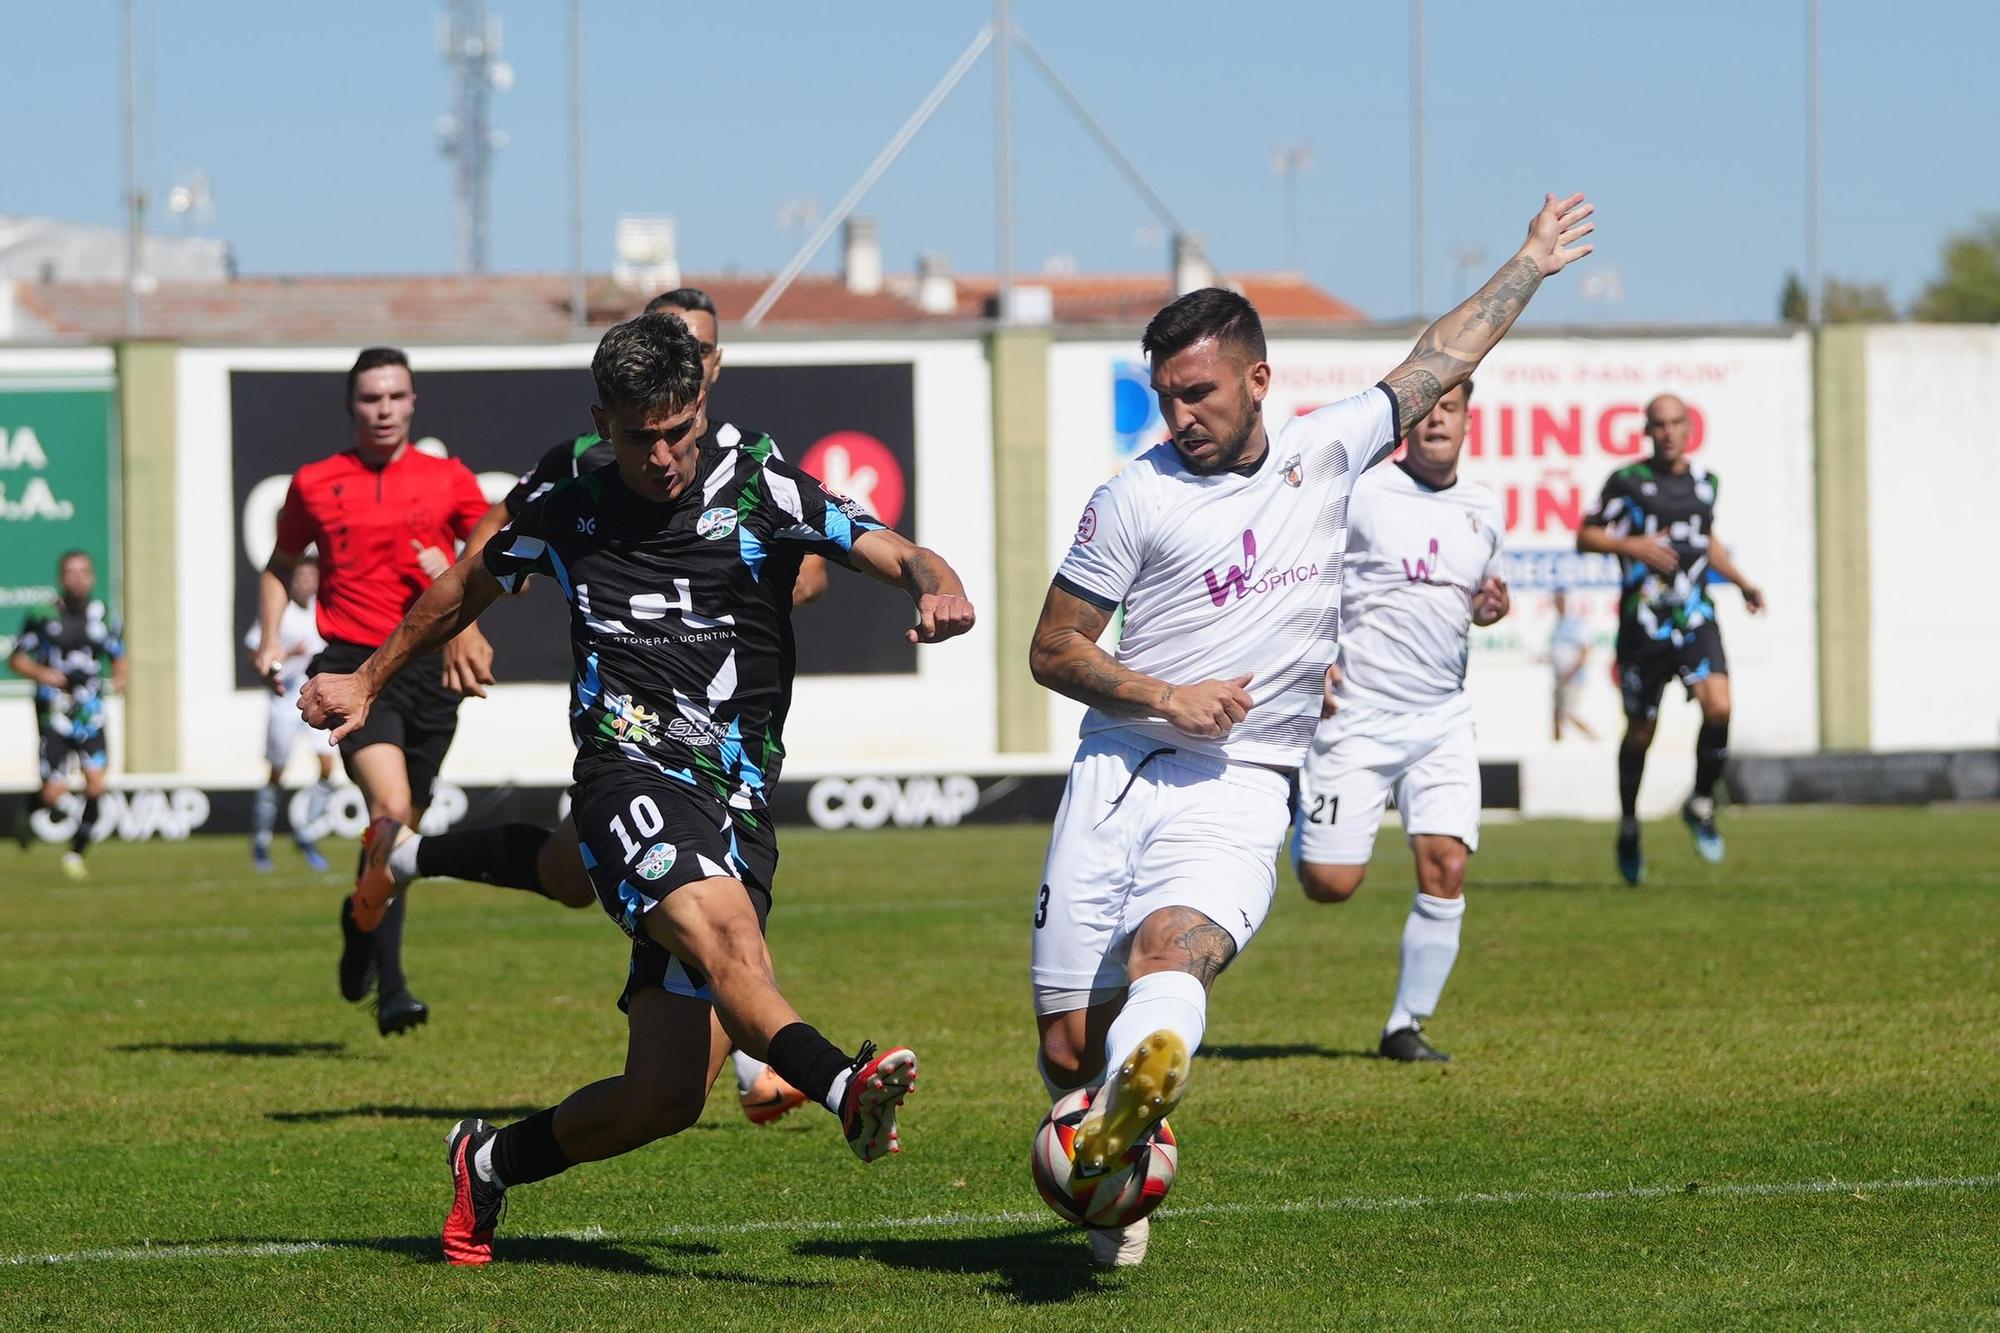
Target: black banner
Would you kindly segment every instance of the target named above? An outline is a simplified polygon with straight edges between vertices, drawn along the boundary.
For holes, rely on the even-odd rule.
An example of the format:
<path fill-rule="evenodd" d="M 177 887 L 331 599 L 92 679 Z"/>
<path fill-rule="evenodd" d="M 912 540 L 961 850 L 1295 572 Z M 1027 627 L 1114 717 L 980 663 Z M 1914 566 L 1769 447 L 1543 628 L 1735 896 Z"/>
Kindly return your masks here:
<path fill-rule="evenodd" d="M 711 416 L 772 435 L 785 456 L 875 511 L 900 532 L 915 532 L 914 372 L 910 363 L 727 367 L 712 392 Z M 345 372 L 237 371 L 230 373 L 233 509 L 238 527 L 234 620 L 245 629 L 257 622 L 257 579 L 267 552 L 246 552 L 241 532 L 267 530 L 284 493 L 276 479 L 351 445 L 351 430 L 344 406 Z M 489 491 L 529 468 L 549 446 L 592 428 L 588 409 L 595 395 L 587 368 L 428 371 L 418 373 L 413 439 L 436 441 L 490 482 Z M 826 597 L 796 616 L 801 674 L 905 674 L 915 671 L 915 648 L 902 637 L 911 619 L 906 593 L 833 568 Z M 568 682 L 572 668 L 560 594 L 544 580 L 535 580 L 526 595 L 497 603 L 480 621 L 496 650 L 496 673 L 503 682 Z M 237 653 L 237 687 L 257 688 L 246 657 Z"/>

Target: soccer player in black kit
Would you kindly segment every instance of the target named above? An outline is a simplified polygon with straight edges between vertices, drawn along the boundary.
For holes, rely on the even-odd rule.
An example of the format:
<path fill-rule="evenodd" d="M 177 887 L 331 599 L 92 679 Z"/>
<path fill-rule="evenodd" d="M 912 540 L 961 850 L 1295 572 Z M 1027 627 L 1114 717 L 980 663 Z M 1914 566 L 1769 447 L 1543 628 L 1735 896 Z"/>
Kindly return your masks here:
<path fill-rule="evenodd" d="M 70 551 L 58 558 L 58 601 L 29 610 L 8 660 L 9 669 L 34 682 L 41 789 L 19 806 L 15 836 L 24 850 L 31 842 L 31 815 L 39 810 L 56 811 L 64 794 L 70 759 L 75 758 L 84 782 L 84 799 L 68 851 L 60 858 L 64 875 L 77 880 L 87 873 L 84 861 L 107 784 L 106 718 L 102 695 L 108 666 L 115 690 L 125 692 L 126 659 L 120 618 L 95 597 L 94 561 L 85 551 Z"/>
<path fill-rule="evenodd" d="M 620 1002 L 629 1019 L 626 1069 L 499 1131 L 476 1119 L 461 1120 L 446 1140 L 455 1197 L 444 1228 L 444 1255 L 455 1264 L 487 1263 L 506 1189 L 637 1148 L 693 1124 L 732 1040 L 838 1116 L 850 1148 L 865 1162 L 898 1150 L 895 1110 L 915 1082 L 916 1056 L 905 1047 L 847 1055 L 801 1019 L 776 988 L 762 930 L 778 856 L 765 796 L 778 774 L 792 676 L 791 591 L 803 553 L 816 553 L 908 590 L 917 607 L 913 641 L 936 642 L 970 630 L 974 614 L 957 577 L 941 558 L 886 529 L 859 507 L 759 448 L 699 449 L 704 384 L 698 343 L 679 319 L 656 313 L 612 328 L 593 357 L 598 434 L 614 443 L 615 463 L 556 487 L 532 503 L 476 557 L 462 560 L 421 597 L 389 639 L 351 676 L 314 678 L 300 704 L 312 724 L 358 727 L 385 681 L 408 662 L 454 635 L 527 574 L 554 578 L 569 603 L 574 665 L 571 730 L 577 745 L 572 813 L 597 898 L 632 939 L 631 969 Z M 724 1032 L 711 1035 L 711 1004 Z"/>
<path fill-rule="evenodd" d="M 1652 458 L 1617 471 L 1607 480 L 1600 500 L 1578 531 L 1578 550 L 1619 556 L 1623 585 L 1616 658 L 1627 728 L 1618 756 L 1621 815 L 1616 851 L 1618 870 L 1629 885 L 1638 886 L 1645 876 L 1636 804 L 1647 751 L 1653 739 L 1660 701 L 1669 680 L 1677 678 L 1701 707 L 1703 720 L 1697 739 L 1695 789 L 1681 809 L 1701 857 L 1712 864 L 1722 861 L 1725 846 L 1715 824 L 1714 789 L 1726 758 L 1731 701 L 1727 661 L 1708 588 L 1711 573 L 1738 586 L 1752 614 L 1764 608 L 1763 593 L 1740 573 L 1713 527 L 1719 478 L 1686 457 L 1692 428 L 1686 405 L 1674 395 L 1660 395 L 1647 404 L 1645 429 L 1653 447 Z"/>

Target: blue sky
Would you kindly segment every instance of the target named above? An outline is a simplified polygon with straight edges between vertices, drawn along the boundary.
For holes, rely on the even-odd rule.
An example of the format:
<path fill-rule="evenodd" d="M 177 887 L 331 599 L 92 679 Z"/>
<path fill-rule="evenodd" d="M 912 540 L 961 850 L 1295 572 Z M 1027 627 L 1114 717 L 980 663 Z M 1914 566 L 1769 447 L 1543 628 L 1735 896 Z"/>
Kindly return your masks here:
<path fill-rule="evenodd" d="M 1600 263 L 1618 268 L 1623 301 L 1586 303 L 1574 283 L 1547 292 L 1537 318 L 1601 322 L 1739 322 L 1771 319 L 1783 274 L 1804 258 L 1804 0 L 1679 0 L 1674 4 L 1428 0 L 1426 259 L 1434 308 L 1465 286 L 1460 251 L 1483 251 L 1482 271 L 1509 253 L 1544 189 L 1587 189 L 1600 205 Z M 1300 184 L 1300 265 L 1319 283 L 1379 318 L 1410 312 L 1409 11 L 1396 0 L 1270 0 L 1258 5 L 1015 0 L 1015 17 L 1225 270 L 1281 267 L 1285 235 L 1274 149 L 1303 140 L 1316 163 Z M 829 209 L 991 13 L 984 2 L 688 3 L 584 0 L 587 259 L 606 269 L 618 213 L 673 213 L 688 271 L 775 271 L 802 237 L 778 223 L 784 201 L 810 196 Z M 178 175 L 206 169 L 217 201 L 206 231 L 233 241 L 244 272 L 448 272 L 455 263 L 450 162 L 438 153 L 435 121 L 449 108 L 450 78 L 434 47 L 439 6 L 420 0 L 348 0 L 340 5 L 224 0 L 137 0 L 155 41 L 147 179 L 157 199 Z M 1940 239 L 2000 206 L 2000 112 L 1989 69 L 2000 17 L 1988 0 L 1932 0 L 1921 7 L 1823 0 L 1823 265 L 1830 274 L 1885 282 L 1905 301 L 1934 273 Z M 120 217 L 118 5 L 112 0 L 7 7 L 7 128 L 0 136 L 0 210 L 110 223 Z M 1108 166 L 1023 59 L 1015 59 L 1017 266 L 1027 272 L 1064 257 L 1086 271 L 1162 267 L 1167 245 L 1142 202 Z M 494 267 L 557 271 L 567 266 L 564 0 L 488 0 L 503 21 L 517 86 L 494 100 L 494 124 L 510 136 L 494 175 Z M 994 267 L 991 63 L 978 67 L 868 200 L 892 270 L 938 249 L 963 273 Z"/>

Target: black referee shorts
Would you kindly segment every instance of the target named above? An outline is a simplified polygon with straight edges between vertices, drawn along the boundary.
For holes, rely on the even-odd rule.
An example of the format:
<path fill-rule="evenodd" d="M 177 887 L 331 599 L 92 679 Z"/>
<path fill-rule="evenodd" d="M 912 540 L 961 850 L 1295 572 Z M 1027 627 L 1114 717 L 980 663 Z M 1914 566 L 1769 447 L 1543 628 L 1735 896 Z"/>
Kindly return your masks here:
<path fill-rule="evenodd" d="M 366 723 L 341 741 L 340 748 L 349 776 L 353 778 L 352 757 L 368 745 L 393 744 L 404 753 L 413 807 L 419 810 L 429 807 L 436 779 L 456 729 L 460 696 L 442 685 L 442 652 L 418 658 L 390 680 L 372 706 Z M 376 650 L 372 647 L 334 639 L 308 666 L 308 675 L 352 673 Z"/>
<path fill-rule="evenodd" d="M 628 978 L 617 1003 L 628 1011 L 630 996 L 643 989 L 658 989 L 698 999 L 712 1000 L 705 974 L 646 935 L 643 918 L 679 887 L 705 879 L 730 877 L 742 883 L 762 925 L 768 916 L 778 851 L 767 812 L 739 812 L 675 779 L 622 760 L 606 762 L 573 786 L 571 816 L 580 837 L 582 858 L 601 905 L 633 942 Z"/>

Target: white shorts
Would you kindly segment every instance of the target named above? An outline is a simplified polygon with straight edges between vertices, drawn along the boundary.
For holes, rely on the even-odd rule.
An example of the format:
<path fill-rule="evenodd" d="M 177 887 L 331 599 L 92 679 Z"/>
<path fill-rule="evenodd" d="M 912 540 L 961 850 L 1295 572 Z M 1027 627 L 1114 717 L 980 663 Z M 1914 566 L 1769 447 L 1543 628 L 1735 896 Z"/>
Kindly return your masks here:
<path fill-rule="evenodd" d="M 1276 885 L 1275 861 L 1288 825 L 1289 779 L 1275 770 L 1176 750 L 1115 730 L 1084 737 L 1072 766 L 1034 904 L 1031 972 L 1038 1014 L 1065 1012 L 1110 999 L 1127 984 L 1126 963 L 1132 936 L 1151 913 L 1168 906 L 1193 908 L 1229 932 L 1240 952 L 1268 914 Z"/>
<path fill-rule="evenodd" d="M 1362 865 L 1369 862 L 1387 798 L 1393 794 L 1407 838 L 1423 834 L 1458 837 L 1470 850 L 1477 850 L 1481 802 L 1481 784 L 1470 701 L 1462 698 L 1444 708 L 1428 712 L 1401 712 L 1348 702 L 1319 726 L 1301 774 L 1294 846 L 1295 861 L 1328 865 Z"/>
<path fill-rule="evenodd" d="M 308 727 L 298 709 L 299 689 L 294 689 L 285 695 L 269 697 L 268 705 L 265 759 L 270 766 L 282 769 L 287 764 L 303 733 L 307 736 L 311 754 L 317 755 L 337 753 L 337 748 L 330 743 L 331 732 Z"/>

